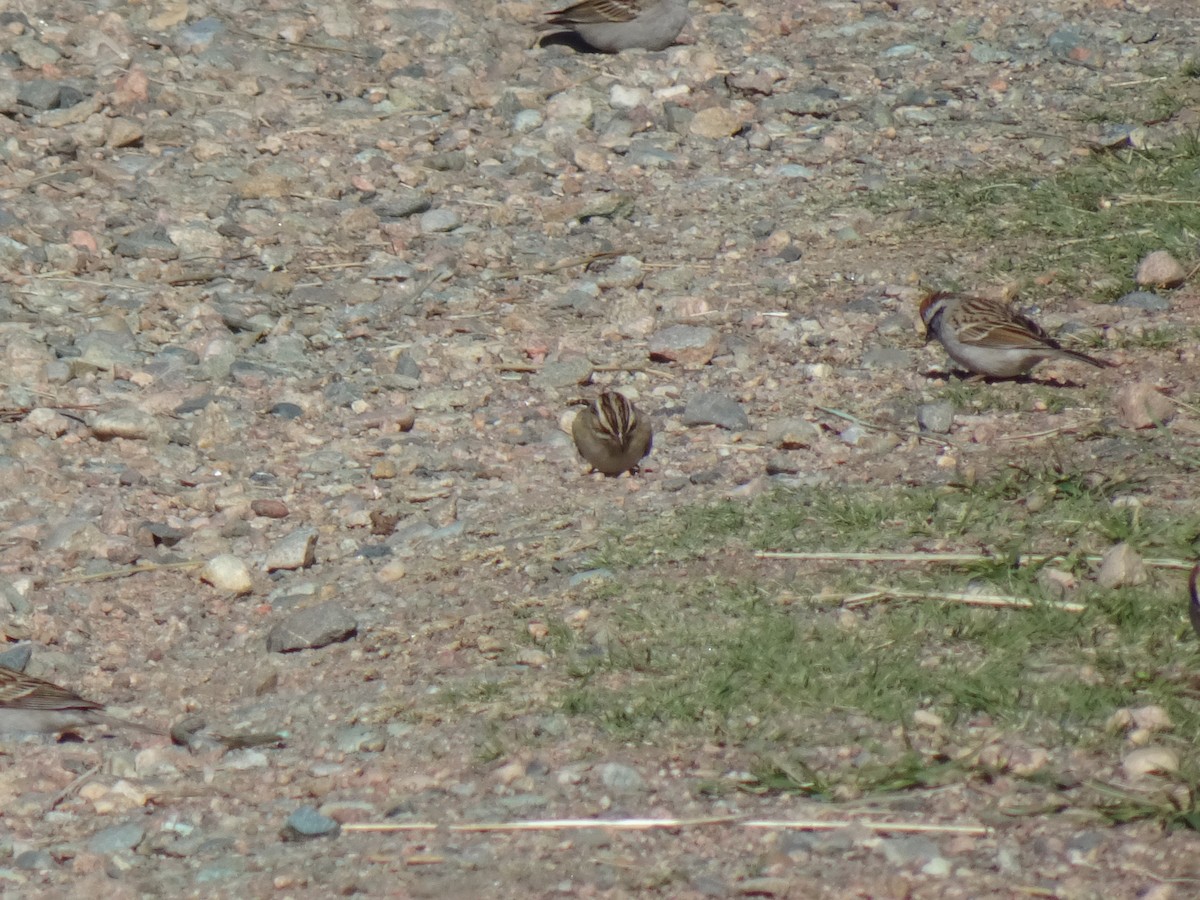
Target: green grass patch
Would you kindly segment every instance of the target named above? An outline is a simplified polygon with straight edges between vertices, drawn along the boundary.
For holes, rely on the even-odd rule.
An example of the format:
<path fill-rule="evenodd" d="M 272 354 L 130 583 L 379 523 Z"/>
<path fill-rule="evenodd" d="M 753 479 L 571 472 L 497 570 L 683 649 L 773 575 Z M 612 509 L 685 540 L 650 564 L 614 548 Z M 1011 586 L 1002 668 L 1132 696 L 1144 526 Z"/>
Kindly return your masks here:
<path fill-rule="evenodd" d="M 904 228 L 935 236 L 943 231 L 955 247 L 965 240 L 992 247 L 989 263 L 993 274 L 1028 283 L 1053 272 L 1059 293 L 1078 293 L 1098 301 L 1111 300 L 1133 288 L 1132 276 L 1139 260 L 1152 250 L 1167 249 L 1186 265 L 1193 259 L 1200 220 L 1200 137 L 1192 134 L 1162 149 L 1097 152 L 1084 162 L 1044 176 L 1022 171 L 990 173 L 985 177 L 923 180 L 871 197 L 873 203 L 891 212 L 906 211 Z"/>
<path fill-rule="evenodd" d="M 1159 512 L 1147 488 L 1118 474 L 1075 470 L 1042 461 L 968 488 L 812 489 L 779 492 L 756 500 L 680 510 L 670 518 L 611 541 L 596 560 L 616 577 L 588 590 L 594 620 L 586 631 L 556 630 L 550 638 L 557 658 L 569 660 L 560 710 L 592 721 L 616 739 L 635 742 L 718 741 L 743 747 L 764 760 L 756 784 L 829 798 L 960 778 L 966 766 L 910 738 L 931 715 L 942 723 L 939 740 L 963 751 L 987 728 L 1050 749 L 1068 746 L 1107 754 L 1120 751 L 1122 737 L 1105 730 L 1106 720 L 1121 707 L 1161 704 L 1184 736 L 1200 731 L 1200 706 L 1181 683 L 1180 673 L 1197 669 L 1199 648 L 1186 620 L 1184 577 L 1177 571 L 1153 571 L 1147 584 L 1106 590 L 1089 577 L 1094 566 L 1083 558 L 1124 539 L 1148 557 L 1191 557 L 1200 535 L 1200 513 Z M 957 565 L 756 560 L 755 550 L 913 552 L 924 549 L 991 552 L 993 558 Z M 1061 554 L 1052 566 L 1077 575 L 1083 613 L 1063 610 L 1040 564 L 1013 565 L 1019 555 Z M 1030 599 L 1032 608 L 983 609 L 936 598 L 971 591 Z M 921 594 L 920 599 L 887 599 L 846 605 L 849 596 L 880 589 Z M 1113 504 L 1113 498 L 1141 495 L 1146 505 Z"/>

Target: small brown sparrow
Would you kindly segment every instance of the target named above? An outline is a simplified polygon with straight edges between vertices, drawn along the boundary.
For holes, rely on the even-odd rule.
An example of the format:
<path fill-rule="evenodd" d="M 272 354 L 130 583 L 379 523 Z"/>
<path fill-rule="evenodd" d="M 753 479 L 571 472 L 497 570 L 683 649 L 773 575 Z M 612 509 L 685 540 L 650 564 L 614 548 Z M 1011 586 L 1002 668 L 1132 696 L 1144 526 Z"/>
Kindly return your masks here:
<path fill-rule="evenodd" d="M 577 414 L 572 425 L 572 435 L 579 453 L 594 469 L 608 476 L 616 476 L 626 471 L 637 473 L 640 461 L 652 450 L 652 429 L 650 423 L 622 393 L 607 390 Z"/>
<path fill-rule="evenodd" d="M 672 43 L 685 25 L 688 17 L 686 0 L 583 0 L 573 5 L 549 14 L 547 26 L 560 26 L 573 30 L 591 47 L 604 52 L 615 52 L 635 48 L 662 50 Z"/>
<path fill-rule="evenodd" d="M 1198 588 L 1197 581 L 1200 576 L 1200 565 L 1196 565 L 1192 570 L 1190 575 L 1189 582 L 1190 601 L 1189 606 L 1189 616 L 1194 630 L 1199 638 L 1200 636 L 1200 593 L 1198 593 Z"/>
<path fill-rule="evenodd" d="M 1113 367 L 1112 363 L 1063 347 L 1035 322 L 1002 301 L 947 292 L 938 292 L 925 297 L 920 306 L 920 314 L 926 329 L 926 341 L 937 338 L 953 361 L 978 375 L 996 378 L 1011 378 L 1025 374 L 1040 362 L 1049 359 L 1074 359 L 1100 368 Z"/>
<path fill-rule="evenodd" d="M 132 728 L 154 733 L 161 733 L 156 729 L 104 713 L 102 704 L 84 698 L 53 683 L 0 666 L 0 734 L 32 732 L 63 732 L 82 725 L 104 724 Z"/>

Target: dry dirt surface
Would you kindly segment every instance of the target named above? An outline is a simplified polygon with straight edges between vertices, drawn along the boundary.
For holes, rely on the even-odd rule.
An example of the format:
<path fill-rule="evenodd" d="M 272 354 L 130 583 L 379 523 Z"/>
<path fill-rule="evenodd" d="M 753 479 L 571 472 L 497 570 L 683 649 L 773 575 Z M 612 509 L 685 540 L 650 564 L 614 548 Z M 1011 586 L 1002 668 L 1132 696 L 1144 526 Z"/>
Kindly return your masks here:
<path fill-rule="evenodd" d="M 816 833 L 724 823 L 660 830 L 464 831 L 468 823 L 601 817 L 827 819 L 831 811 L 795 797 L 698 790 L 748 768 L 743 751 L 719 742 L 624 746 L 587 718 L 555 712 L 561 680 L 530 621 L 582 623 L 589 613 L 571 577 L 609 533 L 715 498 L 750 498 L 778 483 L 921 483 L 944 473 L 946 448 L 880 433 L 844 440 L 818 404 L 908 426 L 942 354 L 919 340 L 917 278 L 978 284 L 989 247 L 913 237 L 907 216 L 868 201 L 911 178 L 1061 169 L 1096 146 L 1088 109 L 1186 63 L 1199 26 L 1193 1 L 695 3 L 681 46 L 609 57 L 536 42 L 543 6 L 521 0 L 32 3 L 0 0 L 0 510 L 0 631 L 36 648 L 27 671 L 107 703 L 114 713 L 176 730 L 183 740 L 92 728 L 81 741 L 5 740 L 0 751 L 0 889 L 5 896 L 824 897 L 1197 897 L 1194 837 L 1149 826 L 1084 827 L 1060 817 L 996 819 L 986 787 L 956 786 L 893 803 L 889 818 L 967 828 L 928 836 L 878 833 L 865 826 Z M 564 428 L 573 401 L 606 386 L 625 390 L 656 422 L 656 450 L 640 477 L 588 477 Z M 1196 356 L 1113 352 L 1116 369 L 1086 373 L 1089 386 L 1118 388 L 1136 376 L 1168 389 L 1194 376 Z M 988 436 L 1055 428 L 1054 414 L 977 423 L 969 453 L 987 467 L 1026 451 Z M 1047 311 L 1048 326 L 1106 324 L 1112 310 L 1076 296 Z M 736 404 L 727 428 L 689 423 L 683 411 L 706 394 Z M 773 422 L 812 422 L 810 446 L 782 453 L 766 437 Z M 1196 325 L 1196 293 L 1187 287 L 1172 297 L 1171 322 Z M 525 708 L 492 709 L 489 688 L 517 683 Z M 280 740 L 229 750 L 216 735 L 278 733 Z M 377 834 L 349 827 L 381 821 L 414 829 Z"/>

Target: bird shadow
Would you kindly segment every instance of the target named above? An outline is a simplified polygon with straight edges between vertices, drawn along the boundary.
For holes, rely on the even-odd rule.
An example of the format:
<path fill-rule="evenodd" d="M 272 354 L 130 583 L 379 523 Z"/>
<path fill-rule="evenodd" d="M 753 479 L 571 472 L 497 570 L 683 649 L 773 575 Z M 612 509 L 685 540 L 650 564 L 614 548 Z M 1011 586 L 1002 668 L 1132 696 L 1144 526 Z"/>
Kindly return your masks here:
<path fill-rule="evenodd" d="M 1003 384 L 1007 383 L 1057 388 L 1081 389 L 1087 387 L 1086 383 L 1077 382 L 1069 379 L 1058 380 L 1037 378 L 1027 374 L 1013 377 L 1000 377 L 984 376 L 964 370 L 954 369 L 949 372 L 934 369 L 923 372 L 923 377 L 931 380 L 936 379 L 945 379 L 952 376 L 964 383 Z"/>
<path fill-rule="evenodd" d="M 576 32 L 568 30 L 561 30 L 544 35 L 537 41 L 537 46 L 541 48 L 560 46 L 568 47 L 576 52 L 595 55 L 610 55 L 591 46 L 579 36 Z"/>

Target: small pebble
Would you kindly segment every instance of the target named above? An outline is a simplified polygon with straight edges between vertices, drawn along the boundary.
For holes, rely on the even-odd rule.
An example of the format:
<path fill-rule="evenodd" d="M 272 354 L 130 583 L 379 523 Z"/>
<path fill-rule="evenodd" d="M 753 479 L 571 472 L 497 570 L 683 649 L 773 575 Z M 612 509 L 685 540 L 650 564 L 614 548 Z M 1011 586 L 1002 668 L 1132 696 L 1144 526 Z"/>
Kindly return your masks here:
<path fill-rule="evenodd" d="M 203 568 L 200 573 L 201 580 L 220 590 L 238 595 L 248 594 L 253 588 L 253 581 L 248 567 L 242 559 L 232 554 L 221 554 L 211 559 Z"/>
<path fill-rule="evenodd" d="M 336 837 L 340 832 L 340 825 L 336 820 L 319 812 L 311 806 L 303 806 L 289 815 L 281 831 L 281 837 L 286 841 L 298 841 L 309 840 L 322 837 Z"/>

